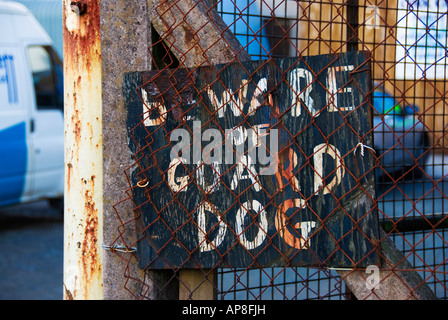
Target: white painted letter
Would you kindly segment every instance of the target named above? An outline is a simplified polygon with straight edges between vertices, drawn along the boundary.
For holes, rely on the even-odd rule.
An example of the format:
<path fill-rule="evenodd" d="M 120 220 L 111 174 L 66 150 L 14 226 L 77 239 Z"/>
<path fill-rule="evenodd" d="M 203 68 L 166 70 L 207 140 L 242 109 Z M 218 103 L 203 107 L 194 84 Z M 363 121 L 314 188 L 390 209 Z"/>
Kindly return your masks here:
<path fill-rule="evenodd" d="M 212 89 L 208 88 L 207 93 L 212 104 L 217 111 L 218 109 L 218 117 L 220 118 L 224 117 L 227 106 L 230 106 L 234 116 L 240 116 L 242 112 L 241 113 L 242 108 L 242 104 L 239 99 L 235 99 L 233 96 L 233 91 L 229 89 L 225 89 L 223 90 L 220 101 Z"/>
<path fill-rule="evenodd" d="M 260 105 L 261 107 L 260 98 L 262 101 L 263 97 L 263 93 L 268 91 L 267 90 L 267 79 L 265 78 L 261 78 L 257 84 L 257 86 L 250 102 L 249 110 L 248 111 L 247 115 L 250 116 L 254 115 L 256 110 Z"/>
<path fill-rule="evenodd" d="M 219 246 L 223 242 L 227 229 L 227 225 L 222 221 L 221 217 L 213 206 L 208 202 L 204 202 L 198 209 L 198 226 L 199 228 L 198 233 L 198 237 L 200 248 L 200 252 L 211 251 L 215 248 Z M 214 239 L 210 242 L 206 237 L 207 233 L 212 230 L 206 231 L 206 211 L 210 213 L 218 219 L 218 233 Z M 216 224 L 211 228 L 211 229 L 215 228 Z"/>
<path fill-rule="evenodd" d="M 331 182 L 324 187 L 323 194 L 329 194 L 333 188 L 341 183 L 343 176 L 344 178 L 345 172 L 344 163 L 339 151 L 334 145 L 322 143 L 314 148 L 314 153 L 313 157 L 315 174 L 314 175 L 314 192 L 317 192 L 324 182 L 323 154 L 325 153 L 330 156 L 335 160 L 336 164 L 336 172 L 335 176 Z"/>
<path fill-rule="evenodd" d="M 346 66 L 340 66 L 332 67 L 328 68 L 327 79 L 328 84 L 327 85 L 328 89 L 326 95 L 327 103 L 329 103 L 328 112 L 336 112 L 337 110 L 344 111 L 350 111 L 354 109 L 353 103 L 351 106 L 339 108 L 338 103 L 338 93 L 352 93 L 352 88 L 348 86 L 342 88 L 338 88 L 336 72 L 340 72 L 344 71 L 345 72 L 354 70 L 354 65 L 348 65 Z"/>
<path fill-rule="evenodd" d="M 233 176 L 231 183 L 231 190 L 235 190 L 238 185 L 238 181 L 246 179 L 251 179 L 254 188 L 256 192 L 260 191 L 261 187 L 259 183 L 256 178 L 257 174 L 255 167 L 250 156 L 242 155 L 236 167 L 236 171 Z M 243 175 L 243 173 L 246 168 L 248 173 L 248 174 Z"/>
<path fill-rule="evenodd" d="M 290 84 L 293 90 L 292 96 L 293 94 L 291 114 L 293 117 L 297 117 L 301 115 L 301 104 L 300 100 L 302 100 L 305 105 L 314 117 L 317 113 L 319 111 L 314 109 L 314 102 L 310 94 L 312 90 L 312 84 L 313 76 L 311 72 L 305 69 L 301 68 L 297 68 L 291 71 L 290 78 Z M 305 84 L 304 88 L 300 85 L 300 81 L 301 77 L 304 80 Z"/>
<path fill-rule="evenodd" d="M 167 171 L 169 185 L 173 192 L 177 192 L 180 191 L 184 192 L 188 189 L 187 184 L 188 184 L 189 176 L 184 176 L 175 178 L 175 174 L 177 166 L 181 163 L 186 163 L 187 161 L 183 158 L 181 158 L 177 157 L 172 160 L 169 166 L 168 173 Z"/>
<path fill-rule="evenodd" d="M 266 237 L 268 228 L 267 215 L 266 211 L 262 207 L 261 203 L 256 200 L 252 200 L 244 203 L 238 210 L 236 218 L 236 223 L 235 227 L 236 233 L 242 245 L 248 250 L 252 250 L 256 248 L 262 244 Z M 259 218 L 258 228 L 259 228 L 256 236 L 253 241 L 249 241 L 245 236 L 244 219 L 249 210 L 253 210 Z"/>

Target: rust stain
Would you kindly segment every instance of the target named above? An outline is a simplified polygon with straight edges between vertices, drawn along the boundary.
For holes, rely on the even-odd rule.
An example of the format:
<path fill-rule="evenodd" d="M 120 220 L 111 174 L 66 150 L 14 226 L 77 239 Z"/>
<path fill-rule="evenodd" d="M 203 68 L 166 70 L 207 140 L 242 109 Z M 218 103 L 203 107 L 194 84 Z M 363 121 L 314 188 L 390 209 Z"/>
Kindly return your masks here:
<path fill-rule="evenodd" d="M 196 40 L 194 32 L 189 27 L 182 25 L 183 28 L 185 33 L 185 39 L 186 43 L 190 43 L 194 40 Z"/>
<path fill-rule="evenodd" d="M 96 276 L 101 269 L 101 264 L 98 260 L 98 213 L 93 196 L 94 184 L 94 175 L 89 180 L 83 179 L 82 183 L 86 185 L 86 189 L 84 193 L 85 220 L 84 234 L 84 238 L 81 244 L 81 264 L 83 269 L 84 285 L 89 286 L 90 282 L 97 277 Z"/>
<path fill-rule="evenodd" d="M 86 4 L 86 14 L 82 15 L 78 15 L 71 10 L 72 1 L 64 1 L 64 18 L 65 22 L 63 27 L 64 51 L 70 53 L 64 55 L 64 63 L 65 75 L 73 76 L 72 99 L 72 104 L 67 106 L 71 111 L 71 126 L 74 131 L 76 145 L 79 145 L 81 135 L 82 121 L 81 123 L 82 116 L 78 112 L 85 107 L 82 103 L 82 96 L 83 88 L 92 88 L 93 80 L 96 80 L 101 69 L 100 36 L 100 18 L 99 0 L 93 0 L 89 1 L 80 1 Z"/>
<path fill-rule="evenodd" d="M 68 66 L 77 66 L 72 61 L 84 62 L 82 66 L 89 70 L 94 62 L 97 62 L 100 55 L 100 15 L 99 0 L 92 0 L 90 1 L 86 1 L 87 10 L 86 14 L 77 16 L 76 13 L 73 13 L 70 8 L 65 7 L 64 12 L 64 18 L 66 22 L 63 29 L 64 45 L 64 51 L 71 53 L 64 56 L 65 59 L 69 61 Z M 68 1 L 64 1 L 65 6 L 69 6 Z M 72 22 L 68 23 L 69 18 Z"/>
<path fill-rule="evenodd" d="M 71 119 L 71 123 L 73 128 L 74 138 L 75 136 L 76 145 L 79 145 L 79 140 L 81 137 L 81 132 L 82 124 L 79 115 L 79 111 L 78 109 L 74 109 L 74 115 L 72 115 Z"/>
<path fill-rule="evenodd" d="M 70 190 L 71 182 L 71 178 L 72 174 L 73 166 L 71 163 L 67 163 L 67 180 L 66 178 L 67 192 L 71 191 Z"/>

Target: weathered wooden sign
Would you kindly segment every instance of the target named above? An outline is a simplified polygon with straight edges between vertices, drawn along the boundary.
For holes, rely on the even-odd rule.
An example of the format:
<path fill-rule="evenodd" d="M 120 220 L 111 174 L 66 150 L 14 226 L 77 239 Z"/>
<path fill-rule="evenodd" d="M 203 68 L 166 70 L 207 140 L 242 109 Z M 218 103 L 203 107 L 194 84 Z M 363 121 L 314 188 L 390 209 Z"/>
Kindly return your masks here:
<path fill-rule="evenodd" d="M 376 211 L 373 206 L 374 192 L 374 159 L 367 147 L 372 146 L 372 119 L 367 99 L 370 88 L 370 70 L 367 55 L 361 51 L 342 54 L 233 63 L 226 65 L 203 67 L 193 70 L 184 69 L 129 73 L 124 76 L 124 91 L 131 150 L 138 162 L 132 174 L 133 200 L 137 207 L 141 236 L 137 250 L 141 268 L 186 268 L 292 266 L 324 266 L 340 267 L 365 266 L 378 263 L 375 247 L 378 231 Z"/>

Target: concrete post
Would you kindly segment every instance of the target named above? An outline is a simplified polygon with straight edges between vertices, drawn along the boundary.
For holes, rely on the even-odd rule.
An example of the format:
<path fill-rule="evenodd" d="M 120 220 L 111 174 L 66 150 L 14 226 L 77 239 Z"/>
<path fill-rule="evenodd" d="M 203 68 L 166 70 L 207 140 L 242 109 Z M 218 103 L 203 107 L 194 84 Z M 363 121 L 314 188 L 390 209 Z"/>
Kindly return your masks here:
<path fill-rule="evenodd" d="M 125 222 L 133 219 L 132 203 L 124 201 L 115 210 L 113 206 L 127 198 L 126 191 L 129 187 L 124 170 L 131 166 L 132 162 L 128 144 L 128 136 L 122 91 L 122 75 L 126 72 L 138 70 L 149 70 L 151 66 L 150 56 L 148 50 L 150 43 L 150 27 L 148 16 L 147 2 L 139 0 L 100 0 L 101 55 L 103 76 L 101 81 L 103 105 L 103 145 L 104 203 L 104 244 L 109 245 L 119 237 L 115 244 L 119 245 L 135 243 L 136 239 L 135 225 L 131 223 L 126 225 L 125 229 L 119 228 L 120 220 Z M 147 298 L 156 298 L 153 293 L 152 283 L 143 284 L 131 279 L 139 279 L 143 282 L 145 278 L 143 271 L 138 268 L 136 259 L 129 253 L 122 253 L 122 259 L 107 249 L 104 253 L 104 299 L 133 299 L 132 292 L 146 292 Z M 118 218 L 116 211 L 120 214 Z"/>

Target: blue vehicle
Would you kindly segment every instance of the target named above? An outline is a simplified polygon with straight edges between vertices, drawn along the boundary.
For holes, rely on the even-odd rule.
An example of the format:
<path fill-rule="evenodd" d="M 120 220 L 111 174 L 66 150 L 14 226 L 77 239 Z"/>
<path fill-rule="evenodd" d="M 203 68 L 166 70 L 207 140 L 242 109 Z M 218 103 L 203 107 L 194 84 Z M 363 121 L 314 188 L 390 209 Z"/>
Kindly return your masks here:
<path fill-rule="evenodd" d="M 26 7 L 16 2 L 0 1 L 0 207 L 44 198 L 60 205 L 63 196 L 64 182 L 64 137 L 62 64 L 53 47 L 52 40 Z"/>
<path fill-rule="evenodd" d="M 377 176 L 386 176 L 395 172 L 402 173 L 418 166 L 424 167 L 424 153 L 428 146 L 428 137 L 423 123 L 418 118 L 416 114 L 419 109 L 415 106 L 406 106 L 403 108 L 396 102 L 394 98 L 383 89 L 379 87 L 373 92 L 374 122 L 374 147 L 380 160 L 381 166 L 377 171 Z"/>

